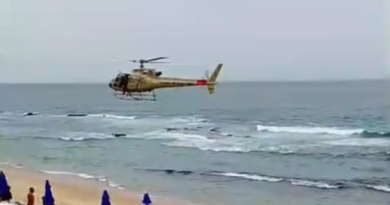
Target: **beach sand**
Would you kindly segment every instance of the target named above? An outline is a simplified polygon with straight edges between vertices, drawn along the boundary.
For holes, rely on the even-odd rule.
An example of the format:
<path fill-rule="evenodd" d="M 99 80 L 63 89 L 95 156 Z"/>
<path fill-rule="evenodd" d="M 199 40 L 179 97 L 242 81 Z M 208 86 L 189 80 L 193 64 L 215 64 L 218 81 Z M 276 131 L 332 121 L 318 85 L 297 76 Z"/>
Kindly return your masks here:
<path fill-rule="evenodd" d="M 112 204 L 119 205 L 140 205 L 142 200 L 143 194 L 139 194 L 126 190 L 119 190 L 94 181 L 87 180 L 76 177 L 64 175 L 52 175 L 30 170 L 14 168 L 5 166 L 0 166 L 0 169 L 5 173 L 13 195 L 13 202 L 18 201 L 22 203 L 26 203 L 26 199 L 29 187 L 34 187 L 36 192 L 35 194 L 36 200 L 35 205 L 42 205 L 41 197 L 44 193 L 45 189 L 44 190 L 45 181 L 49 180 L 52 187 L 52 191 L 56 201 L 56 204 L 61 205 L 100 205 L 102 196 L 103 190 L 108 190 Z M 189 203 L 184 203 L 161 197 L 154 197 L 153 193 L 149 193 L 154 204 L 165 205 L 191 204 Z"/>

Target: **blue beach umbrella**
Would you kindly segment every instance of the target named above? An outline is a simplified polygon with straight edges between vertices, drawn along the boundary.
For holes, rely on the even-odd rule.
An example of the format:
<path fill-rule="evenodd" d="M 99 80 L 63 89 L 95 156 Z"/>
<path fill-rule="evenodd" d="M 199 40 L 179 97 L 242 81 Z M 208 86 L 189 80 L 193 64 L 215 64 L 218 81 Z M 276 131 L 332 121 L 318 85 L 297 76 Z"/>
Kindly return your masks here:
<path fill-rule="evenodd" d="M 4 189 L 4 176 L 5 176 L 3 172 L 4 171 L 0 171 L 0 197 L 4 196 L 3 195 L 4 190 L 3 192 Z"/>
<path fill-rule="evenodd" d="M 142 203 L 145 205 L 151 205 L 152 203 L 151 199 L 150 198 L 148 193 L 145 193 L 143 198 Z"/>
<path fill-rule="evenodd" d="M 3 171 L 1 171 L 0 174 L 0 196 L 2 197 L 7 196 L 10 190 L 9 189 L 9 188 L 6 177 Z"/>
<path fill-rule="evenodd" d="M 4 182 L 5 176 L 4 172 L 2 171 L 0 171 L 0 188 Z"/>
<path fill-rule="evenodd" d="M 44 205 L 53 205 L 55 204 L 55 200 L 52 193 L 51 188 L 51 186 L 48 180 L 46 180 L 45 187 L 45 194 L 43 199 L 44 201 Z"/>
<path fill-rule="evenodd" d="M 104 189 L 102 197 L 101 205 L 111 205 L 110 201 L 110 197 L 106 189 L 105 191 Z"/>

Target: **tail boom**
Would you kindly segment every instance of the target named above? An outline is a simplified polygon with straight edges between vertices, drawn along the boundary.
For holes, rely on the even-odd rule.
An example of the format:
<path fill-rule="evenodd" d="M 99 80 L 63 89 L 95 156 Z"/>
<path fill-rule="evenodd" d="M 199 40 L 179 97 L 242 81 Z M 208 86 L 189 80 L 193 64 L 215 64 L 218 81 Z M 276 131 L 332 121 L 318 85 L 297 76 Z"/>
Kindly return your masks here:
<path fill-rule="evenodd" d="M 219 84 L 215 81 L 217 80 L 219 74 L 222 68 L 223 64 L 219 64 L 213 72 L 210 78 L 204 79 L 197 79 L 199 80 L 193 79 L 172 78 L 160 78 L 157 82 L 157 86 L 153 89 L 166 88 L 180 87 L 201 86 L 206 86 L 208 90 L 209 94 L 213 94 L 215 91 L 215 85 Z"/>

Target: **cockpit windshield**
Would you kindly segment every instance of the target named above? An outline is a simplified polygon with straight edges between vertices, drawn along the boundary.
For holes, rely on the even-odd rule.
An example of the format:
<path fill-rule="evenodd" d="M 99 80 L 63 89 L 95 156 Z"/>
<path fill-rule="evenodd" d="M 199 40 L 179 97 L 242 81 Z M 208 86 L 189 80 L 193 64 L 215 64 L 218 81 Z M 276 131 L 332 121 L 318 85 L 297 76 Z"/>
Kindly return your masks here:
<path fill-rule="evenodd" d="M 115 81 L 115 82 L 119 82 L 123 80 L 130 79 L 132 76 L 130 74 L 126 73 L 120 73 L 116 76 Z"/>
<path fill-rule="evenodd" d="M 115 79 L 116 80 L 114 81 L 119 83 L 120 81 L 124 76 L 124 74 L 123 73 L 119 73 L 116 77 Z"/>

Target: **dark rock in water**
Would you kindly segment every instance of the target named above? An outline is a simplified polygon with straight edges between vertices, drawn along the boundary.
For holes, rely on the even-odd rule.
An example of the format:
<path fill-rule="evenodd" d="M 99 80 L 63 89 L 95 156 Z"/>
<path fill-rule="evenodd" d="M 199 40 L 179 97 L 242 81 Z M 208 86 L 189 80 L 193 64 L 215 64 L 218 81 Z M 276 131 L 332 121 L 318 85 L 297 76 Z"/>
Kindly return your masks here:
<path fill-rule="evenodd" d="M 167 169 L 163 170 L 168 174 L 175 174 L 175 173 L 179 174 L 188 175 L 193 173 L 192 171 L 182 170 L 184 171 L 179 170 Z"/>
<path fill-rule="evenodd" d="M 188 175 L 194 173 L 191 171 L 178 171 L 176 172 L 184 175 Z"/>
<path fill-rule="evenodd" d="M 165 169 L 167 170 L 163 170 L 168 174 L 172 174 L 176 171 L 175 170 L 169 169 Z"/>
<path fill-rule="evenodd" d="M 192 127 L 186 128 L 188 127 L 184 128 L 184 130 L 189 131 L 195 131 L 201 129 L 199 127 L 191 128 Z"/>
<path fill-rule="evenodd" d="M 74 114 L 67 114 L 68 117 L 81 117 L 86 116 L 89 114 L 80 113 L 76 113 Z"/>
<path fill-rule="evenodd" d="M 112 135 L 115 137 L 122 137 L 127 136 L 127 134 L 121 133 L 113 133 Z"/>
<path fill-rule="evenodd" d="M 219 132 L 220 130 L 220 128 L 216 127 L 212 128 L 209 130 L 212 132 Z"/>
<path fill-rule="evenodd" d="M 34 112 L 28 112 L 23 115 L 25 116 L 31 116 L 38 115 L 38 113 Z"/>
<path fill-rule="evenodd" d="M 167 127 L 166 130 L 167 131 L 171 131 L 180 130 L 177 128 Z"/>

